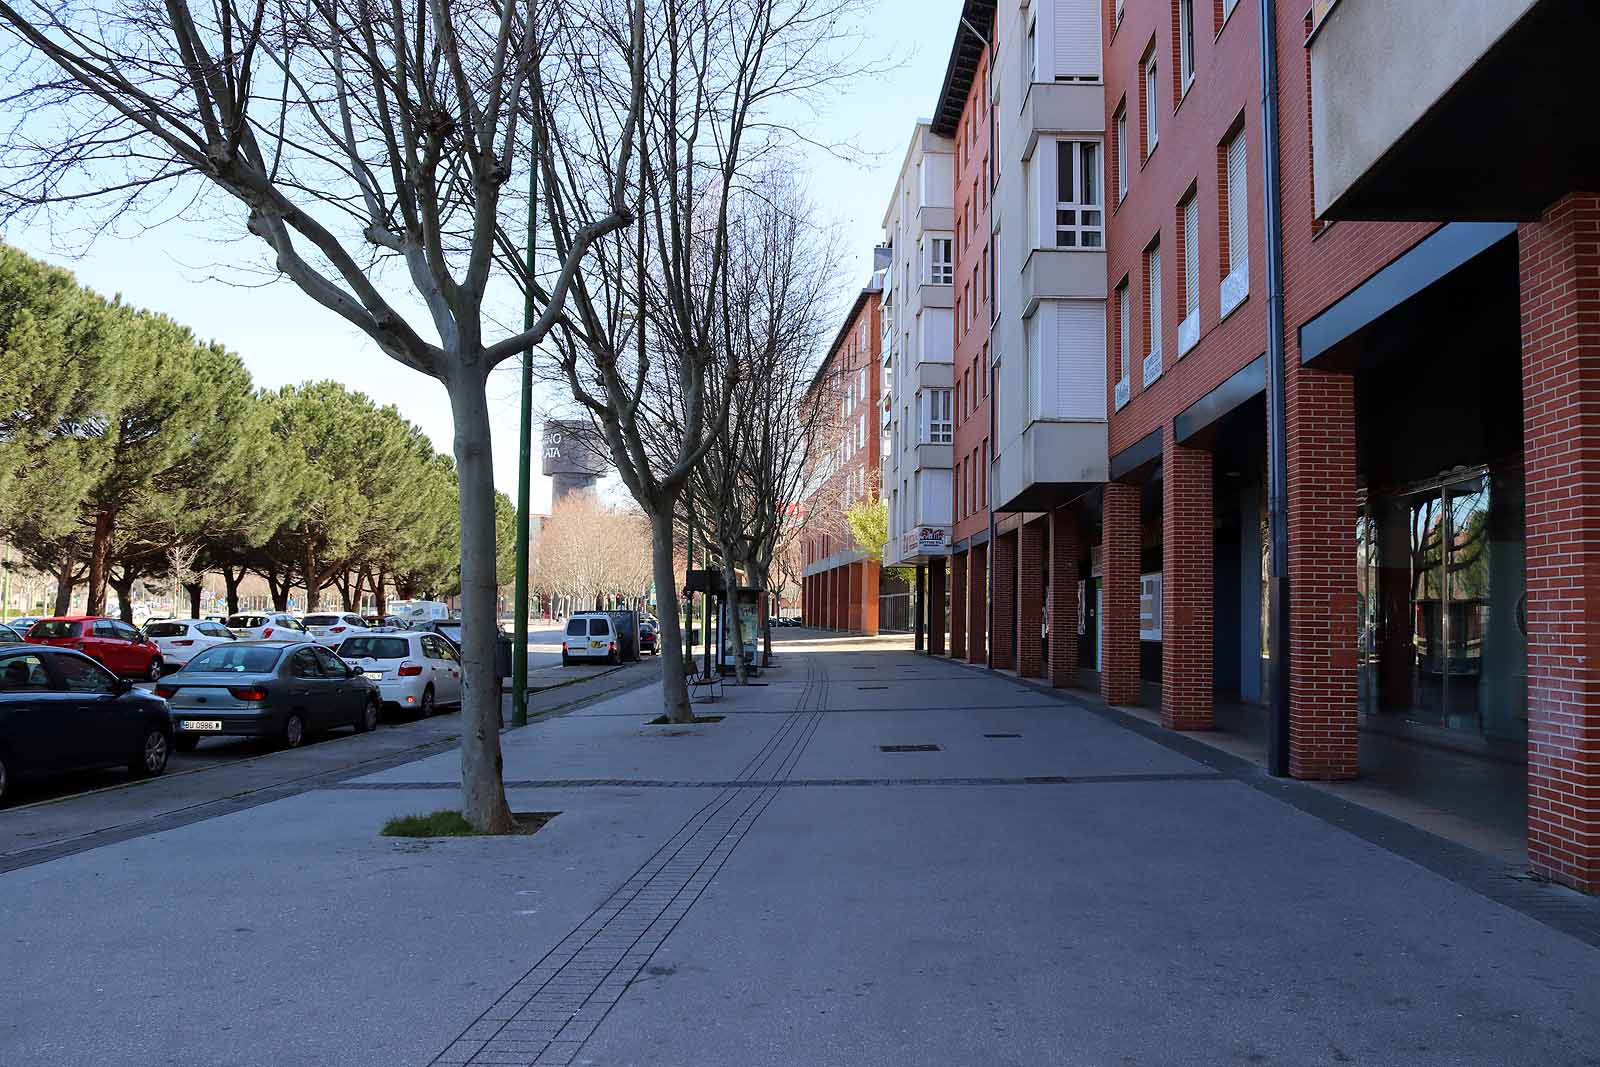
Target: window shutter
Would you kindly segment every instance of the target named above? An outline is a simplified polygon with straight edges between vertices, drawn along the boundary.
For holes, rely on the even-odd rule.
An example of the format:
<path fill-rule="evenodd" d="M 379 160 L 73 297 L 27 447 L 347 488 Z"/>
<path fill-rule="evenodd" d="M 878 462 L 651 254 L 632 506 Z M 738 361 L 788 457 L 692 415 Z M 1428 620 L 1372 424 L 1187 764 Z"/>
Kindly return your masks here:
<path fill-rule="evenodd" d="M 1119 338 L 1120 376 L 1123 380 L 1129 377 L 1131 362 L 1131 314 L 1129 289 L 1126 283 L 1118 289 L 1119 313 Z"/>
<path fill-rule="evenodd" d="M 1246 166 L 1246 139 L 1242 129 L 1228 144 L 1226 153 L 1228 225 L 1229 252 L 1228 259 L 1230 274 L 1237 266 L 1248 263 L 1248 204 Z"/>
<path fill-rule="evenodd" d="M 1101 74 L 1101 40 L 1100 9 L 1096 4 L 1079 2 L 1057 4 L 1054 10 L 1055 40 L 1054 75 L 1057 79 L 1081 80 L 1098 80 Z"/>
<path fill-rule="evenodd" d="M 1198 239 L 1198 218 L 1197 197 L 1191 196 L 1186 203 L 1183 215 L 1184 232 L 1185 310 L 1186 316 L 1198 308 L 1198 276 L 1199 262 Z"/>
<path fill-rule="evenodd" d="M 1072 419 L 1105 419 L 1105 395 L 1104 362 L 1106 322 L 1102 304 L 1083 301 L 1063 301 L 1055 304 L 1056 347 L 1056 382 L 1055 413 L 1058 417 Z"/>
<path fill-rule="evenodd" d="M 1148 255 L 1147 266 L 1148 273 L 1147 286 L 1149 304 L 1148 315 L 1150 342 L 1150 352 L 1161 351 L 1162 298 L 1161 279 L 1161 252 L 1158 246 L 1151 249 Z"/>

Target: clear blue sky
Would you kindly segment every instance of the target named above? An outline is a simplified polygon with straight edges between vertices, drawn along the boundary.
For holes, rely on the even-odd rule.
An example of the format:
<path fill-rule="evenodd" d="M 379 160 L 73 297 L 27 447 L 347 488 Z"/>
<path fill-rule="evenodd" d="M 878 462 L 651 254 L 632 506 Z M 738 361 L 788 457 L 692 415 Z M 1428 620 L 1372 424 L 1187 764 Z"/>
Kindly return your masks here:
<path fill-rule="evenodd" d="M 217 340 L 240 354 L 259 386 L 272 387 L 330 377 L 396 408 L 427 432 L 441 451 L 450 452 L 452 433 L 448 403 L 442 385 L 383 356 L 361 333 L 312 303 L 287 281 L 245 289 L 214 277 L 209 265 L 238 254 L 257 259 L 261 251 L 249 243 L 235 247 L 218 241 L 242 229 L 241 216 L 230 215 L 211 225 L 186 222 L 161 223 L 145 231 L 103 236 L 83 252 L 77 237 L 55 235 L 44 225 L 10 229 L 0 237 L 34 255 L 73 271 L 80 282 L 108 296 L 119 292 L 128 303 L 166 312 L 204 338 Z M 959 0 L 887 0 L 872 7 L 867 28 L 884 35 L 864 42 L 868 55 L 891 54 L 899 62 L 882 76 L 856 81 L 833 96 L 827 111 L 813 120 L 818 142 L 853 142 L 866 154 L 847 162 L 815 149 L 807 152 L 812 197 L 841 226 L 848 256 L 844 277 L 866 280 L 872 248 L 881 238 L 881 221 L 914 121 L 931 115 L 950 50 L 960 9 Z M 505 364 L 490 383 L 496 484 L 514 498 L 516 489 L 516 364 Z M 534 510 L 548 510 L 550 486 L 535 468 Z"/>

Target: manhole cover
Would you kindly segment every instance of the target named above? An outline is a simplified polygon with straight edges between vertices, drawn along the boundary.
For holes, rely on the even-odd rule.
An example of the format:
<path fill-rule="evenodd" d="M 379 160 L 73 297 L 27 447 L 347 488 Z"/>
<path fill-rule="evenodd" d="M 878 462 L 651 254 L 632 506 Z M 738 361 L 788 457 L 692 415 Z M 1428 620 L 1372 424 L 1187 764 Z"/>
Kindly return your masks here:
<path fill-rule="evenodd" d="M 915 752 L 936 752 L 941 751 L 940 746 L 933 744 L 900 744 L 898 745 L 879 745 L 880 751 L 888 753 Z"/>
<path fill-rule="evenodd" d="M 985 733 L 983 736 L 990 739 L 1019 739 L 1023 736 L 1019 733 Z"/>

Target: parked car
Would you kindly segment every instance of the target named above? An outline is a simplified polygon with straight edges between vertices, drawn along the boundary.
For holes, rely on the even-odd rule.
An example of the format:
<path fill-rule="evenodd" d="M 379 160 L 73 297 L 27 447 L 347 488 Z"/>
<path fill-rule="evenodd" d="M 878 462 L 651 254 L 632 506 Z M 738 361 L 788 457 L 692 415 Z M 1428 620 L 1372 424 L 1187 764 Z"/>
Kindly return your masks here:
<path fill-rule="evenodd" d="M 329 648 L 337 648 L 340 643 L 349 637 L 365 633 L 369 628 L 366 622 L 359 614 L 347 613 L 326 613 L 305 615 L 300 620 L 311 638 Z"/>
<path fill-rule="evenodd" d="M 455 646 L 438 634 L 409 631 L 395 631 L 382 634 L 371 633 L 348 638 L 338 647 L 338 655 L 376 683 L 383 702 L 397 710 L 417 711 L 422 717 L 430 717 L 438 707 L 447 705 L 459 708 L 462 695 L 461 663 Z"/>
<path fill-rule="evenodd" d="M 364 623 L 371 630 L 386 629 L 384 630 L 406 629 L 410 628 L 409 623 L 405 619 L 393 614 L 386 615 L 369 615 L 363 616 Z"/>
<path fill-rule="evenodd" d="M 429 632 L 445 637 L 459 653 L 461 647 L 461 638 L 462 624 L 460 620 L 446 619 L 436 619 L 413 624 L 413 629 L 419 632 Z"/>
<path fill-rule="evenodd" d="M 165 667 L 175 670 L 180 668 L 196 654 L 216 645 L 229 643 L 236 640 L 231 631 L 220 623 L 191 619 L 187 620 L 151 622 L 145 625 L 144 632 L 153 642 L 162 655 Z"/>
<path fill-rule="evenodd" d="M 43 617 L 37 616 L 20 616 L 6 621 L 6 624 L 20 634 L 26 635 L 34 623 L 38 622 Z"/>
<path fill-rule="evenodd" d="M 296 642 L 309 639 L 304 626 L 297 618 L 287 612 L 269 612 L 265 613 L 240 613 L 229 616 L 224 624 L 239 640 Z"/>
<path fill-rule="evenodd" d="M 657 623 L 647 620 L 642 620 L 639 625 L 639 651 L 641 656 L 647 652 L 656 655 L 660 655 L 660 644 L 659 627 Z"/>
<path fill-rule="evenodd" d="M 85 654 L 68 648 L 21 645 L 0 648 L 0 804 L 5 802 L 18 780 L 74 770 L 123 765 L 135 776 L 154 776 L 165 771 L 172 744 L 172 730 L 165 702 L 120 679 Z"/>
<path fill-rule="evenodd" d="M 601 612 L 574 613 L 567 621 L 562 651 L 562 665 L 569 665 L 575 660 L 602 660 L 614 664 L 621 663 L 618 635 L 609 614 Z"/>
<path fill-rule="evenodd" d="M 4 624 L 0 624 L 0 645 L 20 644 L 25 642 L 24 634 L 14 629 L 10 625 Z"/>
<path fill-rule="evenodd" d="M 175 748 L 190 752 L 207 736 L 244 736 L 271 739 L 288 748 L 299 747 L 307 734 L 349 725 L 361 733 L 377 728 L 381 701 L 376 685 L 325 647 L 305 640 L 296 643 L 240 641 L 204 651 L 155 687 L 156 694 L 169 702 Z"/>
<path fill-rule="evenodd" d="M 421 622 L 436 619 L 448 619 L 451 613 L 448 605 L 437 601 L 413 600 L 390 601 L 389 608 L 391 613 L 405 619 L 408 624 L 414 626 Z"/>
<path fill-rule="evenodd" d="M 227 616 L 218 614 L 208 614 L 203 617 L 203 621 L 211 622 L 226 625 Z"/>
<path fill-rule="evenodd" d="M 136 628 L 120 620 L 94 616 L 63 616 L 41 619 L 30 628 L 27 637 L 28 643 L 75 649 L 84 653 L 117 675 L 154 680 L 161 678 L 164 658 L 154 643 Z"/>

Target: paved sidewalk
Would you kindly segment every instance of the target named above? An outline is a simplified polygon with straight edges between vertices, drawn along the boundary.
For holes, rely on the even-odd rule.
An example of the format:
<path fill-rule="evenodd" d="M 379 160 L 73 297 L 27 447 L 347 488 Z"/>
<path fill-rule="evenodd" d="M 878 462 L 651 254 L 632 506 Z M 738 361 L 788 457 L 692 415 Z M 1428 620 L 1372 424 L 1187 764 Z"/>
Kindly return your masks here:
<path fill-rule="evenodd" d="M 677 728 L 644 725 L 659 710 L 653 689 L 627 691 L 503 736 L 514 808 L 562 813 L 533 838 L 397 842 L 375 836 L 387 815 L 452 805 L 460 758 L 451 751 L 250 809 L 0 875 L 5 921 L 0 970 L 15 976 L 0 1023 L 0 1064 L 750 1064 L 1593 1063 L 1600 1054 L 1600 949 L 1573 934 L 1600 906 L 1551 886 L 1526 889 L 1577 923 L 1545 923 L 1405 854 L 1413 840 L 1315 809 L 1109 716 L 1013 681 L 910 654 L 891 642 L 808 641 L 804 633 L 781 641 L 779 669 L 697 711 L 724 721 Z"/>

